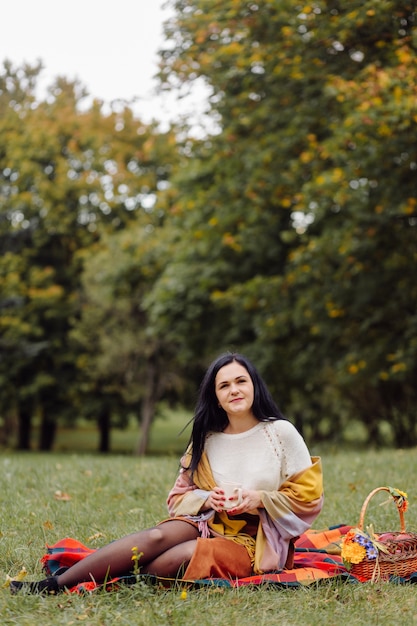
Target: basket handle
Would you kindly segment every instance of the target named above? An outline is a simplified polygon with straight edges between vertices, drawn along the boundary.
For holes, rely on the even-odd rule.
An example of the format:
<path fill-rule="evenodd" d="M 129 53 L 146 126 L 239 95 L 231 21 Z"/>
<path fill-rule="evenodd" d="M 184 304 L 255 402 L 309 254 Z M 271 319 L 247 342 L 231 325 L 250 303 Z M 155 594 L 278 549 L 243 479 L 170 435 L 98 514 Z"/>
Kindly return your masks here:
<path fill-rule="evenodd" d="M 365 500 L 362 506 L 358 528 L 363 531 L 364 520 L 367 507 L 370 500 L 377 492 L 382 491 L 387 491 L 388 493 L 392 493 L 388 487 L 379 487 L 371 491 Z M 406 529 L 403 511 L 397 506 L 398 511 L 400 519 L 400 527 L 402 533 L 406 532 Z M 393 499 L 395 503 L 395 498 L 393 498 Z"/>

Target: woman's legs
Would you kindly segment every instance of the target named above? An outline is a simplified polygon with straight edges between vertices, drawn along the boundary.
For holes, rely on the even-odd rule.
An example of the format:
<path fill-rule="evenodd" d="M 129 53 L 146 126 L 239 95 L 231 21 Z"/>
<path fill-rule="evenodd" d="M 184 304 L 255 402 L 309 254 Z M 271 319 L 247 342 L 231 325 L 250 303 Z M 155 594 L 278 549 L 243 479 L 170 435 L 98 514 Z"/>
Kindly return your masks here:
<path fill-rule="evenodd" d="M 142 568 L 140 569 L 141 573 L 147 573 L 167 577 L 182 576 L 188 564 L 191 559 L 196 548 L 197 539 L 191 539 L 193 540 L 186 541 L 167 550 L 153 560 Z"/>
<path fill-rule="evenodd" d="M 138 554 L 143 553 L 138 562 L 140 572 L 164 576 L 175 576 L 182 566 L 187 564 L 193 554 L 199 532 L 196 527 L 182 520 L 168 520 L 155 527 L 132 534 L 115 541 L 98 550 L 72 566 L 65 572 L 57 577 L 57 582 L 60 587 L 71 587 L 81 582 L 92 580 L 99 583 L 111 578 L 126 574 L 133 571 L 132 548 L 136 547 Z"/>

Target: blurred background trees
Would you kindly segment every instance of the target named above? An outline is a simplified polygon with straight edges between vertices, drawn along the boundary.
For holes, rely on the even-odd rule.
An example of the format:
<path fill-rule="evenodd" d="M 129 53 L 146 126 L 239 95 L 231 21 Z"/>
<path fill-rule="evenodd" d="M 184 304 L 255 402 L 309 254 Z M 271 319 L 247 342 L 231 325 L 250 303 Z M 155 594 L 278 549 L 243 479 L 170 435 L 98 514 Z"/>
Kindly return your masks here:
<path fill-rule="evenodd" d="M 374 2 L 315 2 L 303 6 L 294 0 L 256 3 L 227 1 L 220 3 L 185 0 L 171 3 L 176 11 L 165 26 L 167 45 L 161 52 L 161 87 L 170 90 L 204 79 L 209 89 L 207 114 L 212 121 L 212 132 L 196 139 L 184 119 L 167 131 L 138 121 L 127 105 L 105 115 L 98 103 L 83 108 L 83 87 L 58 78 L 44 102 L 33 96 L 40 67 L 13 68 L 6 61 L 0 76 L 0 409 L 5 433 L 17 419 L 17 447 L 28 449 L 33 419 L 40 421 L 39 448 L 50 449 L 58 422 L 86 417 L 99 423 L 101 451 L 110 449 L 110 429 L 135 414 L 144 427 L 137 451 L 146 452 L 150 426 L 160 401 L 178 402 L 191 408 L 202 373 L 210 359 L 229 348 L 246 353 L 261 370 L 282 408 L 311 441 L 347 441 L 354 424 L 360 424 L 370 444 L 416 445 L 417 263 L 417 18 L 414 2 L 384 2 L 374 9 Z"/>

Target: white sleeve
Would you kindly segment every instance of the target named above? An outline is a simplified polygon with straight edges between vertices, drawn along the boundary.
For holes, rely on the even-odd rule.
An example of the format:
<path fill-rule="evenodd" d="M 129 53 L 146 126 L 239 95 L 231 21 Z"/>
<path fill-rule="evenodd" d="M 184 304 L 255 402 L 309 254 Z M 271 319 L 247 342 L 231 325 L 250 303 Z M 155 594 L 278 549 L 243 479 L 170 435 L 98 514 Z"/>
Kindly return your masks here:
<path fill-rule="evenodd" d="M 286 420 L 278 420 L 273 422 L 275 429 L 283 455 L 282 462 L 282 479 L 285 480 L 312 465 L 311 456 L 306 444 L 304 440 L 293 424 Z"/>

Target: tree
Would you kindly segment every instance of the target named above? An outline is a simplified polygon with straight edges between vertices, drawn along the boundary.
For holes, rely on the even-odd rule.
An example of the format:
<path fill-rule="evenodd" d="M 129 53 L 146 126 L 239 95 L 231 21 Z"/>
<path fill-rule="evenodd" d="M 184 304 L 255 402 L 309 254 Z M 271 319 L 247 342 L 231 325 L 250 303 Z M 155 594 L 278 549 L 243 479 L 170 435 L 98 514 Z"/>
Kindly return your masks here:
<path fill-rule="evenodd" d="M 412 37 L 413 18 L 410 3 L 396 3 L 393 15 L 372 11 L 368 6 L 354 11 L 340 31 L 341 48 L 353 50 L 354 28 L 369 33 L 356 48 L 362 59 L 355 80 L 339 74 L 328 76 L 326 90 L 335 96 L 340 108 L 339 121 L 331 125 L 331 136 L 314 146 L 304 158 L 312 163 L 311 179 L 301 188 L 296 207 L 311 221 L 291 269 L 297 276 L 293 289 L 303 285 L 314 305 L 309 307 L 309 326 L 315 329 L 317 343 L 328 347 L 337 376 L 336 385 L 368 428 L 370 441 L 381 442 L 380 422 L 390 422 L 396 446 L 413 445 L 417 440 L 414 415 L 417 398 L 413 382 L 416 376 L 416 316 L 417 294 L 412 266 L 415 255 L 417 189 L 415 185 L 417 120 L 415 114 L 417 66 Z M 317 299 L 319 283 L 322 297 Z M 318 354 L 325 355 L 317 344 Z M 377 59 L 375 49 L 382 51 Z"/>
<path fill-rule="evenodd" d="M 175 329 L 178 345 L 188 345 L 192 354 L 200 345 L 206 354 L 233 344 L 256 356 L 268 378 L 290 409 L 309 404 L 306 414 L 312 430 L 319 421 L 324 435 L 323 412 L 331 418 L 330 436 L 341 433 L 352 410 L 368 427 L 370 437 L 376 437 L 381 418 L 391 421 L 397 445 L 415 443 L 415 391 L 416 295 L 413 273 L 415 231 L 416 103 L 415 10 L 413 2 L 386 2 L 375 11 L 373 2 L 315 2 L 302 7 L 296 1 L 253 3 L 231 1 L 213 5 L 199 0 L 183 0 L 171 3 L 176 12 L 165 28 L 171 44 L 162 53 L 161 79 L 167 85 L 182 85 L 203 78 L 211 89 L 211 112 L 220 132 L 204 142 L 179 183 L 183 192 L 175 210 L 185 234 L 177 241 L 177 254 L 156 286 L 154 294 L 155 309 L 165 328 Z M 186 313 L 181 316 L 180 301 Z"/>
<path fill-rule="evenodd" d="M 0 122 L 0 189 L 1 199 L 0 239 L 3 254 L 0 260 L 0 275 L 2 279 L 2 306 L 0 313 L 2 356 L 0 363 L 1 388 L 0 405 L 3 409 L 9 405 L 12 397 L 20 421 L 19 448 L 29 448 L 32 418 L 36 413 L 42 420 L 40 443 L 42 449 L 50 449 L 57 419 L 71 417 L 78 355 L 69 339 L 71 329 L 80 315 L 80 282 L 84 256 L 80 253 L 98 242 L 104 233 L 123 230 L 134 223 L 138 214 L 152 214 L 153 226 L 163 221 L 163 213 L 152 212 L 156 193 L 165 187 L 169 177 L 175 140 L 173 132 L 159 133 L 155 125 L 145 125 L 135 118 L 128 106 L 120 106 L 109 114 L 104 114 L 98 101 L 86 109 L 80 106 L 86 92 L 80 85 L 58 77 L 43 102 L 35 101 L 33 94 L 40 67 L 14 69 L 7 62 L 0 83 L 3 115 Z"/>
<path fill-rule="evenodd" d="M 81 314 L 71 333 L 80 355 L 78 360 L 79 414 L 94 418 L 101 416 L 99 423 L 101 434 L 100 450 L 105 453 L 110 449 L 109 432 L 111 425 L 125 426 L 128 414 L 135 414 L 141 425 L 141 436 L 135 448 L 137 454 L 145 454 L 149 442 L 150 428 L 155 415 L 157 403 L 164 396 L 174 392 L 179 380 L 169 342 L 165 338 L 153 336 L 143 302 L 150 287 L 166 260 L 166 248 L 159 230 L 150 228 L 152 220 L 148 217 L 146 225 L 144 219 L 129 229 L 103 237 L 100 243 L 86 251 L 83 276 L 83 294 Z"/>

